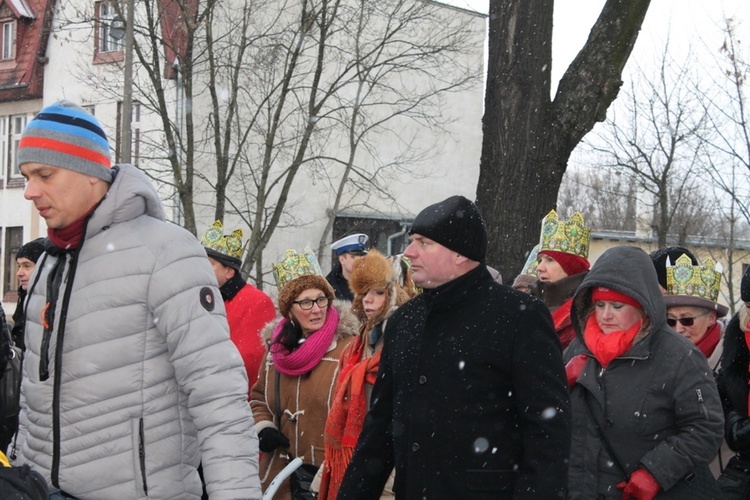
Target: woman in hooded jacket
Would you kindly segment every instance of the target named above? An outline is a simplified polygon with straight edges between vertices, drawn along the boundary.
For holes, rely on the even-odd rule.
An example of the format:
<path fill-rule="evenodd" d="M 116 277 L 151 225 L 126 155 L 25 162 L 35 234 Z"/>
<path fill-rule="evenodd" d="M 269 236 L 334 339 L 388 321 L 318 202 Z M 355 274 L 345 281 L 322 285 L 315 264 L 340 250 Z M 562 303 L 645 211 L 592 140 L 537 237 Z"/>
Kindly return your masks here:
<path fill-rule="evenodd" d="M 374 249 L 355 263 L 349 282 L 349 287 L 355 293 L 351 309 L 361 322 L 360 334 L 346 349 L 339 361 L 340 375 L 333 404 L 326 423 L 325 436 L 325 462 L 321 479 L 319 499 L 335 499 L 347 466 L 351 458 L 367 412 L 370 406 L 370 396 L 378 371 L 384 331 L 389 317 L 416 293 L 410 275 L 410 269 L 403 265 L 400 257 L 387 258 Z M 388 481 L 382 497 L 392 497 L 392 481 Z"/>
<path fill-rule="evenodd" d="M 577 336 L 564 353 L 573 410 L 573 436 L 569 473 L 570 499 L 586 499 L 721 498 L 716 482 L 707 467 L 716 454 L 722 439 L 723 421 L 721 406 L 714 378 L 705 358 L 692 343 L 666 326 L 665 302 L 659 288 L 655 270 L 647 254 L 638 248 L 621 246 L 610 249 L 599 258 L 578 289 L 573 300 L 571 315 Z"/>

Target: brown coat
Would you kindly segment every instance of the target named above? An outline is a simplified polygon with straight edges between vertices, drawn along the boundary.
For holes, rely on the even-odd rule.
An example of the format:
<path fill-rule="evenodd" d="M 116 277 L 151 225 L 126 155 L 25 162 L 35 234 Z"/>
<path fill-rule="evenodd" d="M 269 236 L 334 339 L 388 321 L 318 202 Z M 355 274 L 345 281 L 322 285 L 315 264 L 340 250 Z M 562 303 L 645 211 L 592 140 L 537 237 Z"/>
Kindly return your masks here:
<path fill-rule="evenodd" d="M 324 459 L 324 432 L 326 419 L 331 405 L 339 372 L 338 361 L 341 354 L 357 333 L 359 325 L 357 319 L 344 307 L 335 302 L 340 317 L 335 336 L 326 354 L 321 361 L 308 375 L 293 377 L 280 375 L 281 425 L 276 414 L 275 390 L 276 370 L 267 352 L 262 362 L 258 380 L 251 390 L 251 405 L 257 433 L 267 427 L 277 427 L 290 440 L 290 449 L 280 448 L 271 453 L 261 453 L 259 471 L 262 489 L 266 490 L 273 479 L 287 464 L 290 459 L 298 456 L 306 463 L 320 466 Z M 282 483 L 274 499 L 290 499 L 289 480 Z M 262 332 L 265 339 L 269 340 L 275 326 L 281 318 L 277 318 L 266 326 Z"/>

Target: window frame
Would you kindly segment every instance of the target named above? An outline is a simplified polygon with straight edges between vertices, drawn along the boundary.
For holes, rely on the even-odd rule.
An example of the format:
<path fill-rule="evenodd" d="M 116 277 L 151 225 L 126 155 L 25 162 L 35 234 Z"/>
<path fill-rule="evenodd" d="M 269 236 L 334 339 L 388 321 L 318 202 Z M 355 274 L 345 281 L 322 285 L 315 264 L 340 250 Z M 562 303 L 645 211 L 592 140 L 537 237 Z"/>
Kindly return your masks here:
<path fill-rule="evenodd" d="M 16 57 L 16 50 L 17 24 L 15 19 L 5 19 L 0 20 L 0 24 L 2 28 L 2 34 L 0 37 L 0 61 L 13 61 Z"/>
<path fill-rule="evenodd" d="M 94 63 L 100 63 L 119 62 L 124 60 L 124 38 L 118 40 L 110 36 L 111 23 L 118 15 L 115 6 L 115 2 L 110 0 L 102 0 L 95 3 L 95 34 L 94 38 L 95 44 L 94 59 Z"/>

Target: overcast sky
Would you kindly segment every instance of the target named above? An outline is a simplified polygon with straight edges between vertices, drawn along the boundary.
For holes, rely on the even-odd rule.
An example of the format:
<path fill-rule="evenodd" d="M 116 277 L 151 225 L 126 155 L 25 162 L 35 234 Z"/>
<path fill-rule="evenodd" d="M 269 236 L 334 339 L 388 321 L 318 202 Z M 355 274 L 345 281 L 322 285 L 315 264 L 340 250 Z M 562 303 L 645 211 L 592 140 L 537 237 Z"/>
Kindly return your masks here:
<path fill-rule="evenodd" d="M 721 22 L 725 15 L 739 21 L 740 40 L 746 42 L 750 37 L 750 0 L 652 0 L 650 7 L 630 61 L 637 61 L 641 65 L 658 58 L 669 35 L 670 51 L 677 58 L 687 53 L 688 47 L 692 47 L 693 53 L 706 55 L 706 49 L 715 53 L 722 44 Z M 561 75 L 586 41 L 589 32 L 604 4 L 604 0 L 555 0 L 552 73 L 553 94 Z M 490 0 L 440 0 L 447 3 L 487 13 Z"/>

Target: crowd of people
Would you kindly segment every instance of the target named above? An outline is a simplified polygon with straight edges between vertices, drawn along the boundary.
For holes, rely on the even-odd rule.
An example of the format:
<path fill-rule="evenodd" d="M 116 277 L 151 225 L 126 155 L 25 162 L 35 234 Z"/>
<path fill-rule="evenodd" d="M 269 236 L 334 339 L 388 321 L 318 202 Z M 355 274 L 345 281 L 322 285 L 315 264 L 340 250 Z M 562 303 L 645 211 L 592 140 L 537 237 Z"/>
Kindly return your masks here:
<path fill-rule="evenodd" d="M 462 196 L 452 196 L 420 210 L 409 230 L 410 242 L 403 254 L 390 256 L 370 247 L 367 234 L 349 234 L 330 245 L 337 261 L 327 277 L 310 248 L 288 250 L 273 266 L 276 301 L 242 278 L 243 233 L 238 229 L 226 234 L 219 220 L 199 238 L 166 221 L 156 191 L 143 173 L 131 165 L 111 165 L 108 140 L 96 118 L 74 103 L 61 101 L 42 110 L 25 128 L 18 147 L 18 165 L 27 182 L 25 194 L 48 224 L 47 237 L 28 242 L 17 253 L 19 299 L 9 327 L 0 308 L 0 365 L 11 343 L 24 349 L 20 413 L 2 421 L 0 444 L 15 466 L 26 464 L 46 478 L 51 499 L 163 498 L 253 499 L 272 494 L 276 499 L 487 498 L 653 499 L 658 498 L 750 498 L 750 420 L 748 409 L 750 362 L 750 270 L 742 277 L 740 311 L 728 319 L 729 308 L 717 301 L 723 273 L 711 258 L 701 262 L 688 248 L 672 246 L 648 254 L 635 246 L 615 246 L 589 264 L 590 231 L 578 211 L 565 221 L 553 210 L 542 221 L 539 242 L 511 286 L 503 285 L 487 265 L 487 230 L 476 204 Z M 303 464 L 291 472 L 288 464 L 299 457 Z"/>

